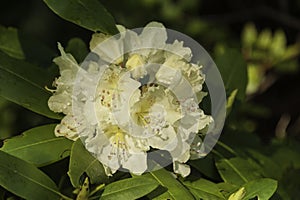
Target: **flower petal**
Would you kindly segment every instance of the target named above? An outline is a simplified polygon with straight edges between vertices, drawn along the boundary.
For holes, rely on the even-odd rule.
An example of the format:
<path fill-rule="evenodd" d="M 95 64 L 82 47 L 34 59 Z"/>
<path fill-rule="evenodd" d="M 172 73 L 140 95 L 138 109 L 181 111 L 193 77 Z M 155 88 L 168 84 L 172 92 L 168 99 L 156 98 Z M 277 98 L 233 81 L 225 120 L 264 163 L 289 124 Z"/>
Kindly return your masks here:
<path fill-rule="evenodd" d="M 71 70 L 76 73 L 76 72 L 79 68 L 78 64 L 74 57 L 70 54 L 65 52 L 63 48 L 59 42 L 58 44 L 58 48 L 61 54 L 62 55 L 58 57 L 53 60 L 53 62 L 57 64 L 59 66 L 60 72 L 64 71 L 65 70 Z"/>
<path fill-rule="evenodd" d="M 66 115 L 62 120 L 61 123 L 56 126 L 55 131 L 55 135 L 58 137 L 63 136 L 71 140 L 75 140 L 74 141 L 78 139 L 78 134 L 77 129 L 79 125 L 75 118 L 70 115 Z"/>
<path fill-rule="evenodd" d="M 67 115 L 67 114 L 71 114 L 72 111 L 71 100 L 72 102 L 70 93 L 63 91 L 62 93 L 56 94 L 55 94 L 49 98 L 48 103 L 49 109 L 55 112 L 61 112 Z"/>
<path fill-rule="evenodd" d="M 165 45 L 165 43 L 167 39 L 167 33 L 165 28 L 163 25 L 163 24 L 156 22 L 150 22 L 150 23 L 146 25 L 139 37 L 140 37 L 141 43 L 141 48 L 146 49 L 150 49 L 148 48 L 155 49 L 162 49 Z M 148 53 L 150 52 L 149 50 Z"/>
<path fill-rule="evenodd" d="M 183 47 L 183 41 L 174 40 L 173 44 L 166 44 L 165 51 L 166 49 L 166 54 L 177 55 L 180 59 L 184 58 L 183 59 L 189 62 L 190 61 L 192 56 L 192 53 L 191 49 L 187 47 Z M 165 56 L 168 57 L 168 55 Z"/>
<path fill-rule="evenodd" d="M 147 167 L 147 154 L 144 152 L 140 152 L 142 153 L 137 153 L 131 154 L 127 160 L 122 164 L 122 168 L 123 167 L 130 170 L 129 171 L 137 175 L 141 175 L 142 173 L 146 171 Z"/>
<path fill-rule="evenodd" d="M 169 126 L 169 127 L 162 129 L 161 133 L 158 135 L 156 135 L 148 139 L 149 144 L 151 147 L 163 150 L 171 151 L 172 150 L 177 147 L 178 141 L 178 140 L 176 136 L 176 133 L 173 127 Z"/>
<path fill-rule="evenodd" d="M 179 174 L 183 177 L 185 177 L 189 175 L 191 171 L 190 166 L 186 164 L 178 163 L 180 162 L 175 161 L 173 164 L 173 168 L 174 172 Z"/>

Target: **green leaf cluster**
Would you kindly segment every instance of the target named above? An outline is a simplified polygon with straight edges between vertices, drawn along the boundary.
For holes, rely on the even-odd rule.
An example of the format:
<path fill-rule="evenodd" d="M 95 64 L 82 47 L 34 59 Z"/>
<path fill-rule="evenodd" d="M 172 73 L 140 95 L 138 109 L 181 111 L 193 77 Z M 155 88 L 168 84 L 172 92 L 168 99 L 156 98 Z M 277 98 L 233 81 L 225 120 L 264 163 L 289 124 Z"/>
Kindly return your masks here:
<path fill-rule="evenodd" d="M 240 200 L 257 199 L 261 200 L 278 199 L 292 200 L 298 198 L 300 161 L 299 156 L 300 150 L 298 142 L 287 140 L 272 140 L 270 144 L 264 147 L 256 136 L 251 133 L 251 123 L 245 123 L 239 115 L 238 109 L 245 109 L 250 88 L 255 87 L 250 91 L 257 91 L 265 72 L 271 68 L 282 69 L 281 66 L 291 61 L 295 64 L 294 59 L 300 52 L 299 44 L 287 46 L 285 33 L 281 30 L 277 30 L 273 33 L 266 28 L 259 33 L 253 24 L 247 24 L 242 34 L 242 51 L 237 48 L 216 48 L 215 60 L 223 79 L 227 96 L 227 121 L 224 131 L 224 135 L 209 155 L 202 159 L 192 160 L 187 163 L 191 166 L 191 175 L 186 178 L 182 178 L 171 172 L 170 166 L 138 176 L 123 172 L 118 172 L 111 177 L 106 175 L 104 166 L 89 152 L 85 149 L 80 139 L 74 142 L 54 135 L 54 128 L 62 117 L 48 109 L 47 102 L 51 94 L 50 89 L 53 81 L 58 74 L 55 66 L 44 66 L 48 58 L 36 56 L 31 51 L 35 44 L 28 48 L 28 40 L 25 44 L 17 29 L 9 27 L 0 26 L 0 109 L 1 113 L 9 100 L 52 121 L 25 131 L 17 136 L 5 139 L 0 149 L 0 199 L 72 199 L 81 200 L 104 199 L 159 199 L 163 200 L 167 199 Z M 44 0 L 45 4 L 58 16 L 81 27 L 94 32 L 100 32 L 112 35 L 118 32 L 115 22 L 112 16 L 98 0 Z M 179 0 L 179 7 L 172 1 L 143 0 L 141 4 L 146 4 L 154 8 L 162 4 L 161 11 L 167 19 L 175 21 L 184 16 L 186 10 L 192 9 L 198 4 L 195 0 L 187 1 Z M 81 39 L 76 37 L 70 39 L 66 46 L 66 51 L 72 54 L 78 63 L 82 62 L 88 53 L 87 44 Z M 218 28 L 207 24 L 198 19 L 194 19 L 186 28 L 198 35 L 201 30 L 214 28 L 214 37 L 223 38 L 225 34 L 219 33 Z M 261 108 L 255 109 L 249 106 L 253 113 L 264 113 Z M 52 52 L 46 49 L 40 52 Z M 54 54 L 49 55 L 50 60 Z"/>

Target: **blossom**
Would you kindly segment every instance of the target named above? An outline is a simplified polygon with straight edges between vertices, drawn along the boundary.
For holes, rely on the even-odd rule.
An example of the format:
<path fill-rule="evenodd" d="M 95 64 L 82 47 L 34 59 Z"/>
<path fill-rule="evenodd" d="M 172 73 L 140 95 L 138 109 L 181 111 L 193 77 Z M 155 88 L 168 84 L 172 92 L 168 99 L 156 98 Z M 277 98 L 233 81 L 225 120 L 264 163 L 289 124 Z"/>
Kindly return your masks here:
<path fill-rule="evenodd" d="M 120 35 L 111 37 L 100 33 L 94 34 L 90 43 L 90 48 L 93 56 L 88 57 L 80 66 L 70 54 L 66 54 L 59 43 L 61 56 L 53 60 L 60 68 L 60 77 L 54 81 L 55 90 L 48 102 L 49 108 L 55 112 L 60 112 L 66 114 L 55 130 L 56 136 L 63 136 L 73 140 L 80 138 L 88 151 L 92 153 L 104 166 L 107 174 L 111 175 L 121 168 L 126 169 L 135 174 L 141 174 L 149 170 L 148 159 L 149 153 L 158 150 L 166 151 L 170 153 L 173 164 L 174 172 L 186 177 L 190 172 L 190 168 L 186 163 L 191 155 L 191 144 L 198 132 L 204 129 L 214 121 L 199 108 L 199 104 L 205 95 L 202 89 L 205 77 L 201 70 L 201 66 L 190 62 L 192 57 L 191 50 L 180 41 L 176 40 L 172 43 L 167 43 L 167 31 L 161 23 L 151 22 L 143 30 L 140 35 L 119 25 Z"/>

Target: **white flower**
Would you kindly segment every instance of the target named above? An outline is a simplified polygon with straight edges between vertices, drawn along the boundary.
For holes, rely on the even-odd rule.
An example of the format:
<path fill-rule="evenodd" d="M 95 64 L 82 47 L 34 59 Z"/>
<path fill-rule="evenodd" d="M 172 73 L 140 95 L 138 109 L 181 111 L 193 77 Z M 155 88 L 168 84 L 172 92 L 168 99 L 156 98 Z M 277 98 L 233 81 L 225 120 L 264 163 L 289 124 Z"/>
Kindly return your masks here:
<path fill-rule="evenodd" d="M 56 89 L 49 101 L 49 108 L 55 112 L 61 112 L 66 115 L 54 131 L 57 136 L 64 136 L 75 141 L 79 136 L 89 151 L 104 165 L 107 174 L 111 175 L 121 168 L 127 169 L 134 174 L 141 174 L 149 169 L 147 158 L 149 153 L 156 149 L 168 151 L 172 158 L 174 172 L 187 176 L 190 172 L 189 166 L 185 164 L 189 159 L 191 154 L 191 143 L 196 134 L 212 122 L 212 118 L 204 114 L 198 105 L 204 95 L 201 88 L 205 78 L 201 71 L 201 67 L 190 62 L 192 54 L 190 49 L 183 46 L 183 42 L 175 40 L 172 44 L 167 43 L 167 32 L 161 23 L 152 22 L 146 26 L 140 35 L 119 25 L 120 35 L 115 37 L 109 37 L 103 34 L 94 34 L 90 44 L 91 51 L 98 56 L 98 60 L 94 58 L 86 59 L 81 68 L 71 55 L 65 53 L 60 45 L 61 56 L 53 61 L 59 66 L 61 76 L 53 82 Z"/>

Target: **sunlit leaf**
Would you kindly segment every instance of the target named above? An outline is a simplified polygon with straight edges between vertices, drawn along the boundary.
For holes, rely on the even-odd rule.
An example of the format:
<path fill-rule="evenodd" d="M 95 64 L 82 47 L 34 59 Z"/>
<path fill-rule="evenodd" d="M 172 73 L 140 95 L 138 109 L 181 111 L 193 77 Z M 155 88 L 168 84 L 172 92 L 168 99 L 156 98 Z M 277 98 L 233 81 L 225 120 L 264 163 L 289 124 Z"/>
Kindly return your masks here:
<path fill-rule="evenodd" d="M 119 33 L 115 25 L 115 21 L 111 15 L 103 6 L 99 1 L 95 0 L 58 0 L 60 1 L 52 0 L 43 0 L 51 10 L 64 19 L 74 23 L 85 28 L 95 32 L 98 31 L 113 35 Z"/>
<path fill-rule="evenodd" d="M 270 50 L 273 55 L 277 57 L 275 58 L 281 58 L 281 56 L 283 56 L 286 50 L 286 38 L 285 33 L 281 30 L 276 30 L 273 37 L 272 42 L 270 46 Z"/>
<path fill-rule="evenodd" d="M 54 77 L 46 71 L 32 65 L 24 61 L 20 60 L 14 59 L 8 56 L 0 51 L 0 96 L 1 96 L 32 111 L 50 118 L 60 119 L 61 116 L 49 110 L 47 103 L 51 93 L 45 89 L 45 86 L 51 85 Z"/>
<path fill-rule="evenodd" d="M 229 196 L 228 200 L 242 200 L 245 195 L 246 191 L 244 187 L 241 187 L 240 189 Z"/>
<path fill-rule="evenodd" d="M 172 200 L 183 199 L 183 198 L 187 200 L 191 199 L 195 199 L 194 198 L 190 192 L 169 172 L 163 168 L 158 170 L 150 172 L 142 176 L 148 177 L 154 179 L 158 183 L 165 188 L 165 190 L 161 190 L 162 193 L 156 194 L 157 193 L 153 194 L 150 195 L 151 199 L 168 199 Z"/>
<path fill-rule="evenodd" d="M 267 178 L 263 178 L 263 179 L 256 180 L 249 182 L 242 187 L 244 187 L 246 192 L 244 197 L 241 199 L 245 200 L 254 199 L 252 198 L 258 197 L 259 200 L 269 200 L 274 193 L 275 193 L 277 186 L 277 181 L 272 179 Z"/>
<path fill-rule="evenodd" d="M 246 47 L 250 47 L 254 44 L 257 39 L 257 31 L 255 25 L 253 23 L 250 23 L 246 24 L 243 30 L 242 35 L 242 44 Z"/>
<path fill-rule="evenodd" d="M 193 182 L 184 182 L 185 185 L 197 199 L 204 199 L 217 200 L 221 200 L 226 198 L 220 193 L 220 190 L 215 183 L 209 181 L 201 178 L 201 179 L 198 180 Z"/>
<path fill-rule="evenodd" d="M 25 199 L 35 200 L 46 199 L 53 200 L 60 199 L 60 194 L 57 187 L 53 181 L 44 173 L 34 166 L 20 159 L 6 153 L 0 150 L 0 185 L 9 191 Z"/>
<path fill-rule="evenodd" d="M 236 97 L 236 95 L 238 92 L 238 90 L 236 89 L 232 91 L 230 95 L 227 99 L 226 110 L 226 115 L 230 115 L 228 114 L 230 113 L 234 102 Z"/>
<path fill-rule="evenodd" d="M 101 200 L 112 200 L 116 199 L 129 200 L 136 199 L 146 195 L 147 194 L 154 190 L 159 184 L 154 180 L 150 178 L 140 177 L 133 177 L 135 178 L 130 178 L 118 181 L 117 181 L 106 186 L 101 198 Z"/>
<path fill-rule="evenodd" d="M 284 54 L 283 59 L 290 59 L 296 57 L 300 54 L 300 43 L 296 43 L 296 44 L 288 46 Z"/>
<path fill-rule="evenodd" d="M 82 143 L 80 139 L 78 139 L 73 145 L 72 147 L 70 161 L 68 174 L 70 178 L 71 182 L 74 187 L 79 187 L 80 185 L 80 177 L 85 173 L 88 175 L 92 184 L 106 182 L 108 178 L 105 173 L 103 166 L 93 155 L 86 150 Z"/>
<path fill-rule="evenodd" d="M 241 186 L 242 185 L 250 181 L 261 177 L 261 175 L 259 171 L 261 169 L 256 168 L 251 162 L 242 158 L 236 157 L 235 158 L 227 159 L 222 159 L 216 163 L 216 165 L 221 176 L 224 181 L 232 184 Z"/>
<path fill-rule="evenodd" d="M 237 191 L 240 188 L 237 186 L 229 183 L 223 182 L 219 183 L 217 185 L 221 192 L 225 197 L 227 199 L 228 199 L 230 195 Z"/>
<path fill-rule="evenodd" d="M 79 190 L 79 193 L 77 195 L 76 200 L 88 200 L 89 194 L 90 194 L 89 183 L 89 179 L 87 176 L 84 181 Z"/>
<path fill-rule="evenodd" d="M 267 49 L 272 42 L 272 33 L 270 29 L 265 29 L 263 30 L 259 33 L 258 38 L 256 43 L 257 47 L 261 48 L 262 49 Z"/>
<path fill-rule="evenodd" d="M 25 57 L 20 43 L 17 29 L 11 27 L 7 28 L 0 25 L 0 50 L 1 50 L 11 56 L 18 59 L 24 59 Z"/>
<path fill-rule="evenodd" d="M 264 72 L 262 66 L 257 64 L 251 64 L 253 63 L 249 64 L 247 69 L 248 73 L 248 82 L 246 90 L 247 95 L 248 94 L 252 94 L 258 91 L 261 84 L 263 80 L 264 76 Z"/>
<path fill-rule="evenodd" d="M 24 132 L 22 135 L 14 137 L 5 141 L 3 146 L 0 150 L 22 159 L 28 162 L 38 166 L 43 166 L 60 160 L 64 158 L 70 154 L 71 146 L 73 142 L 63 137 L 55 137 L 54 132 L 55 125 L 51 125 L 46 125 L 34 128 Z"/>

